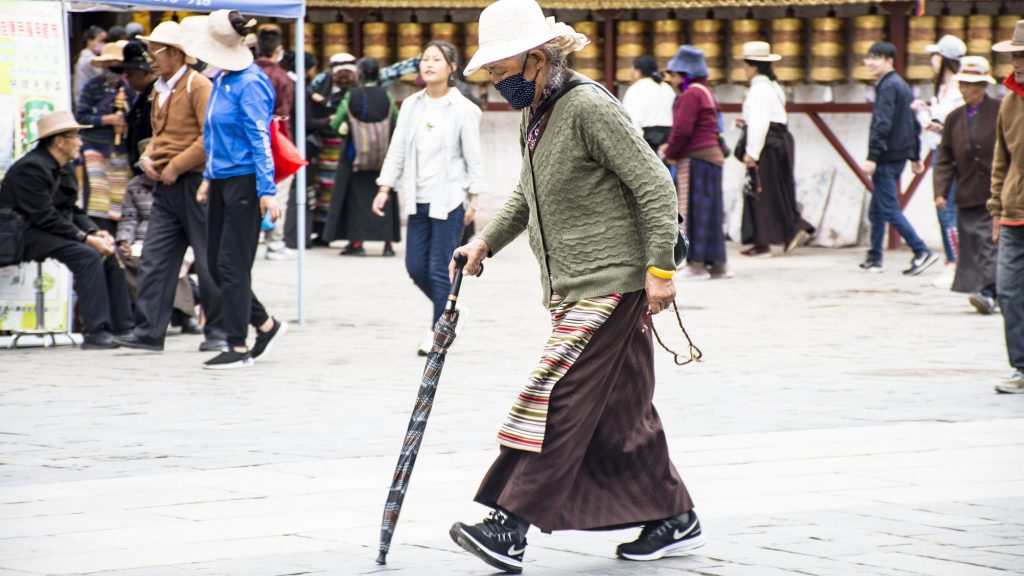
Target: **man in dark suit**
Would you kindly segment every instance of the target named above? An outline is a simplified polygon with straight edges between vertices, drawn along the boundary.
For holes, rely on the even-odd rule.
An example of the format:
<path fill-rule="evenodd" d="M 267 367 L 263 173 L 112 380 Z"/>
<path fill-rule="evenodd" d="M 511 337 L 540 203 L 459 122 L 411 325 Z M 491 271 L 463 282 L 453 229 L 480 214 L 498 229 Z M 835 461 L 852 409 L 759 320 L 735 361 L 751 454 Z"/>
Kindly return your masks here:
<path fill-rule="evenodd" d="M 122 333 L 131 329 L 133 324 L 130 296 L 123 272 L 117 264 L 114 239 L 108 232 L 100 230 L 75 203 L 78 195 L 76 180 L 66 165 L 79 156 L 82 144 L 79 130 L 90 126 L 79 125 L 70 112 L 60 111 L 47 114 L 38 120 L 38 145 L 11 166 L 0 186 L 0 207 L 12 208 L 23 215 L 28 224 L 21 242 L 24 247 L 23 261 L 53 258 L 67 266 L 74 275 L 76 292 L 85 323 L 84 349 L 105 349 L 116 348 L 112 333 Z"/>

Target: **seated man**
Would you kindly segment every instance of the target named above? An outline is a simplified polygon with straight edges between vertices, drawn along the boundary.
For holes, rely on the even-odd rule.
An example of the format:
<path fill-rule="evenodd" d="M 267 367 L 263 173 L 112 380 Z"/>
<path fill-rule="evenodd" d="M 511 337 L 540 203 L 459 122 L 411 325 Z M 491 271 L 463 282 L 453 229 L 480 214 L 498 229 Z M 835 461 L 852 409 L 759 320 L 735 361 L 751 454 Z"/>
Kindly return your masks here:
<path fill-rule="evenodd" d="M 89 127 L 79 125 L 70 112 L 60 111 L 47 114 L 38 120 L 38 145 L 11 166 L 0 186 L 0 207 L 13 208 L 24 216 L 27 224 L 22 241 L 24 249 L 23 262 L 52 257 L 70 269 L 74 276 L 80 310 L 85 320 L 85 336 L 82 349 L 108 349 L 117 347 L 111 332 L 122 333 L 131 330 L 133 323 L 129 290 L 116 256 L 114 238 L 107 232 L 101 231 L 75 203 L 78 193 L 77 183 L 66 165 L 79 156 L 82 144 L 78 130 Z"/>

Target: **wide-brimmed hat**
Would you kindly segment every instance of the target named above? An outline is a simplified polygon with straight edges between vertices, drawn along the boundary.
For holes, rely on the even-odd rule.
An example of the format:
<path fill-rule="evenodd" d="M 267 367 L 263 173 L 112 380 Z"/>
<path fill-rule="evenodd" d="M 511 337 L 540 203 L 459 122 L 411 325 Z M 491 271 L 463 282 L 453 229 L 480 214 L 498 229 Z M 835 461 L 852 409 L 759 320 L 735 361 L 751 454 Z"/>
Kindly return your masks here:
<path fill-rule="evenodd" d="M 77 130 L 92 128 L 92 125 L 83 125 L 78 123 L 71 112 L 65 110 L 63 111 L 56 111 L 48 113 L 37 120 L 37 127 L 35 140 L 40 140 L 47 137 L 66 132 Z"/>
<path fill-rule="evenodd" d="M 681 45 L 675 55 L 667 64 L 666 69 L 670 72 L 682 74 L 686 74 L 692 78 L 706 78 L 708 74 L 703 50 L 690 45 Z"/>
<path fill-rule="evenodd" d="M 991 71 L 989 62 L 986 58 L 978 56 L 964 56 L 960 62 L 960 71 L 953 76 L 954 81 L 970 83 L 978 83 L 997 84 L 995 78 L 991 75 Z"/>
<path fill-rule="evenodd" d="M 206 16 L 194 16 L 186 18 L 181 22 L 181 27 L 184 47 L 187 53 L 211 65 L 226 71 L 237 71 L 245 69 L 253 63 L 254 59 L 252 52 L 245 45 L 243 36 L 234 29 L 229 18 L 230 10 L 217 10 Z"/>
<path fill-rule="evenodd" d="M 951 35 L 944 35 L 936 44 L 928 45 L 925 52 L 938 54 L 947 59 L 959 61 L 967 52 L 967 46 L 961 39 Z"/>
<path fill-rule="evenodd" d="M 100 67 L 107 67 L 120 65 L 123 60 L 123 49 L 128 41 L 118 41 L 105 44 L 100 54 L 92 59 L 90 62 L 93 66 Z"/>
<path fill-rule="evenodd" d="M 992 50 L 996 52 L 1011 52 L 1024 51 L 1024 20 L 1018 20 L 1017 22 L 1011 39 L 1009 40 L 999 42 L 992 46 Z"/>
<path fill-rule="evenodd" d="M 556 22 L 554 18 L 545 18 L 541 9 L 535 0 L 497 0 L 482 11 L 479 20 L 478 36 L 479 48 L 466 66 L 464 75 L 469 76 L 485 65 L 526 52 L 557 38 L 570 37 L 563 47 L 568 51 L 578 51 L 589 43 L 585 35 L 579 34 L 569 26 L 563 23 Z"/>
<path fill-rule="evenodd" d="M 329 62 L 329 66 L 332 73 L 339 69 L 344 70 L 348 70 L 358 75 L 358 69 L 356 65 L 357 59 L 352 55 L 348 53 L 338 53 L 331 56 Z"/>
<path fill-rule="evenodd" d="M 186 64 L 195 64 L 197 59 L 189 55 L 183 45 L 183 33 L 181 27 L 177 22 L 171 21 L 165 21 L 158 24 L 149 36 L 139 36 L 138 39 L 148 44 L 152 42 L 173 47 L 181 51 L 186 53 Z"/>
<path fill-rule="evenodd" d="M 742 49 L 742 54 L 741 59 L 762 62 L 774 62 L 782 60 L 782 56 L 777 54 L 772 54 L 769 43 L 762 41 L 751 41 L 743 44 Z"/>
<path fill-rule="evenodd" d="M 146 57 L 147 48 L 146 44 L 136 38 L 128 41 L 123 49 L 123 61 L 122 66 L 126 69 L 134 69 L 152 72 Z"/>

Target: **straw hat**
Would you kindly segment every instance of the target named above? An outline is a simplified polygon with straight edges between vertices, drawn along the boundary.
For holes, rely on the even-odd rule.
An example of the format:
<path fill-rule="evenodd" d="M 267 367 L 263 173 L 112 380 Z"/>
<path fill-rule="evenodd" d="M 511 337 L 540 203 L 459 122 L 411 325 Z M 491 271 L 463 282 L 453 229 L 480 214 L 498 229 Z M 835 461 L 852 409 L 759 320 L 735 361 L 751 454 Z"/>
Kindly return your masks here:
<path fill-rule="evenodd" d="M 239 71 L 248 67 L 255 61 L 252 52 L 246 47 L 243 37 L 236 32 L 229 19 L 230 10 L 217 10 L 206 16 L 193 16 L 184 19 L 181 24 L 183 43 L 187 53 L 217 68 L 228 71 Z"/>
<path fill-rule="evenodd" d="M 944 35 L 937 43 L 926 47 L 926 52 L 931 53 L 936 53 L 948 59 L 959 61 L 967 52 L 966 44 L 960 39 L 951 35 Z"/>
<path fill-rule="evenodd" d="M 99 67 L 104 67 L 115 66 L 123 62 L 123 49 L 128 41 L 119 41 L 105 44 L 101 54 L 93 58 L 90 63 L 94 66 Z"/>
<path fill-rule="evenodd" d="M 781 55 L 771 53 L 769 42 L 757 41 L 743 43 L 742 50 L 742 55 L 741 59 L 762 62 L 776 62 L 782 59 Z"/>
<path fill-rule="evenodd" d="M 580 50 L 589 43 L 585 35 L 579 34 L 568 25 L 557 22 L 552 18 L 545 18 L 541 9 L 535 0 L 497 0 L 482 11 L 479 21 L 479 48 L 465 68 L 464 75 L 469 76 L 485 65 L 520 54 L 557 38 L 568 37 L 563 47 L 568 51 L 573 52 Z"/>
<path fill-rule="evenodd" d="M 1011 40 L 1003 41 L 992 46 L 992 50 L 996 52 L 1011 52 L 1024 51 L 1024 20 L 1018 20 L 1015 27 Z"/>
<path fill-rule="evenodd" d="M 186 51 L 183 45 L 183 34 L 180 26 L 177 22 L 171 21 L 163 21 L 147 36 L 139 36 L 138 39 L 148 44 L 152 42 L 173 47 L 185 53 Z M 187 54 L 186 55 L 186 64 L 195 64 L 197 59 Z"/>
<path fill-rule="evenodd" d="M 41 117 L 37 121 L 37 135 L 35 140 L 40 140 L 50 136 L 66 132 L 77 130 L 92 128 L 92 125 L 82 125 L 77 122 L 71 112 L 66 110 L 51 112 Z"/>
<path fill-rule="evenodd" d="M 986 58 L 978 56 L 966 56 L 961 59 L 959 72 L 952 77 L 956 82 L 997 84 L 990 71 L 990 64 Z"/>

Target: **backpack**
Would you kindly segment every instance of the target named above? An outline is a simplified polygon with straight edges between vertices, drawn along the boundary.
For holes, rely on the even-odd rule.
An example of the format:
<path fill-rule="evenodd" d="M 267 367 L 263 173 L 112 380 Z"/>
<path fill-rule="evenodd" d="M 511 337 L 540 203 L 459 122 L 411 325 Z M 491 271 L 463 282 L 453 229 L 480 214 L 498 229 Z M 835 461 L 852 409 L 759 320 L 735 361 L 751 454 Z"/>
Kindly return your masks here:
<path fill-rule="evenodd" d="M 374 87 L 350 89 L 347 121 L 349 126 L 349 143 L 350 151 L 353 155 L 353 172 L 378 171 L 382 168 L 389 145 L 392 131 L 391 106 L 386 93 L 382 88 Z"/>

